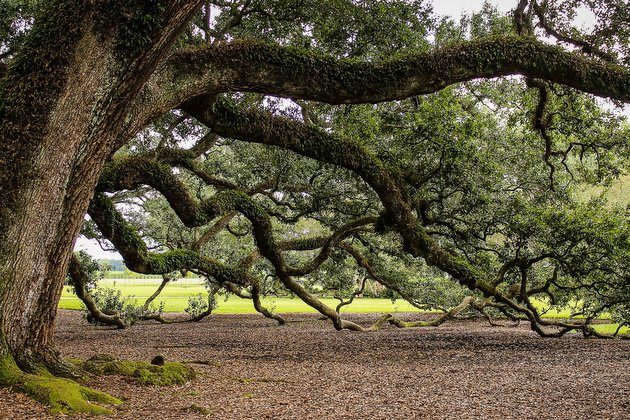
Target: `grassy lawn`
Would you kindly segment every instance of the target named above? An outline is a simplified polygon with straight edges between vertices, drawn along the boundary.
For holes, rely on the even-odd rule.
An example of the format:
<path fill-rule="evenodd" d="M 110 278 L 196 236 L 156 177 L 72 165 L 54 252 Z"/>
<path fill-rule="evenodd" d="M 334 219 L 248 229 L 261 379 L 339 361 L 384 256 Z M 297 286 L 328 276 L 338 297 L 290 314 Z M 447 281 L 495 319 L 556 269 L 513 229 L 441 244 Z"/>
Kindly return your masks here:
<path fill-rule="evenodd" d="M 205 296 L 206 290 L 199 279 L 183 279 L 167 285 L 156 301 L 165 301 L 164 311 L 169 312 L 183 312 L 187 306 L 189 297 L 202 292 Z M 342 312 L 355 313 L 377 313 L 420 312 L 405 301 L 400 299 L 393 302 L 388 299 L 356 299 L 352 304 L 342 308 Z M 100 287 L 115 287 L 121 290 L 124 296 L 134 296 L 139 303 L 143 303 L 156 289 L 161 281 L 157 279 L 106 279 L 101 281 Z M 269 297 L 263 299 L 263 303 L 267 308 L 279 313 L 312 313 L 317 312 L 298 298 L 283 298 Z M 219 300 L 217 309 L 212 313 L 221 314 L 247 314 L 256 313 L 250 300 L 245 300 L 231 295 L 227 300 L 223 298 Z M 60 301 L 59 308 L 66 309 L 82 309 L 82 305 L 79 299 L 71 292 L 69 287 L 65 287 Z M 569 309 L 558 311 L 549 311 L 543 316 L 553 318 L 567 318 L 570 314 Z M 600 324 L 595 327 L 599 332 L 613 333 L 618 325 L 614 324 Z M 332 299 L 322 299 L 327 305 L 334 307 L 338 304 L 338 300 Z M 630 333 L 630 329 L 625 327 L 620 332 L 624 334 Z M 540 301 L 540 307 L 545 305 Z"/>
<path fill-rule="evenodd" d="M 188 304 L 188 298 L 199 293 L 205 294 L 206 290 L 202 284 L 190 278 L 167 285 L 156 301 L 165 301 L 165 312 L 183 312 Z M 366 313 L 397 312 L 416 312 L 419 311 L 404 300 L 398 300 L 393 303 L 388 299 L 355 299 L 352 305 L 343 308 L 342 312 Z M 134 296 L 139 303 L 143 303 L 158 287 L 160 280 L 144 279 L 130 281 L 105 279 L 100 283 L 100 287 L 114 287 L 120 289 L 125 296 Z M 263 298 L 263 304 L 268 308 L 280 313 L 312 313 L 317 312 L 300 300 L 295 298 L 274 298 Z M 256 313 L 250 300 L 245 300 L 232 296 L 227 299 L 220 299 L 217 308 L 213 313 L 222 314 L 241 314 Z M 65 286 L 58 308 L 67 309 L 82 309 L 81 301 Z M 334 307 L 340 302 L 335 299 L 321 299 L 327 304 Z"/>
<path fill-rule="evenodd" d="M 614 334 L 618 326 L 618 324 L 596 324 L 598 325 L 594 325 L 595 330 L 596 330 L 601 333 L 610 334 Z M 626 327 L 622 327 L 619 333 L 623 335 L 630 334 L 630 328 Z"/>

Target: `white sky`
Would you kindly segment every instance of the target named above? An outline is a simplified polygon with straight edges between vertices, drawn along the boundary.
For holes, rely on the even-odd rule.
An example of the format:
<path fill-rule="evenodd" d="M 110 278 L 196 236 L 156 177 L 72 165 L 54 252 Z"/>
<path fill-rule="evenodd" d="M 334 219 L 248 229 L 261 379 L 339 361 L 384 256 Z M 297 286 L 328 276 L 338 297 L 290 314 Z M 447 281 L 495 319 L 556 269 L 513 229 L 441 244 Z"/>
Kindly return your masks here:
<path fill-rule="evenodd" d="M 458 18 L 464 13 L 468 13 L 480 10 L 486 0 L 467 0 L 463 1 L 457 0 L 433 0 L 434 13 L 441 15 L 449 15 Z M 122 259 L 118 253 L 107 252 L 102 250 L 96 241 L 79 237 L 75 246 L 75 250 L 85 250 L 96 259 L 105 258 L 109 258 Z M 493 0 L 489 1 L 498 8 L 500 12 L 508 12 L 516 7 L 518 0 Z M 578 19 L 582 18 L 583 22 L 586 23 L 590 20 L 588 16 L 581 15 Z"/>
<path fill-rule="evenodd" d="M 482 5 L 484 4 L 485 0 L 468 0 L 464 1 L 456 0 L 433 0 L 434 13 L 442 15 L 450 15 L 456 17 L 460 17 L 463 11 L 469 13 L 469 12 L 481 10 Z M 518 0 L 493 0 L 489 2 L 498 7 L 499 11 L 506 12 L 516 7 Z"/>
<path fill-rule="evenodd" d="M 110 252 L 102 250 L 96 241 L 87 239 L 82 236 L 78 236 L 74 249 L 75 251 L 82 250 L 86 251 L 88 253 L 93 257 L 97 259 L 122 259 L 119 253 L 115 252 Z"/>

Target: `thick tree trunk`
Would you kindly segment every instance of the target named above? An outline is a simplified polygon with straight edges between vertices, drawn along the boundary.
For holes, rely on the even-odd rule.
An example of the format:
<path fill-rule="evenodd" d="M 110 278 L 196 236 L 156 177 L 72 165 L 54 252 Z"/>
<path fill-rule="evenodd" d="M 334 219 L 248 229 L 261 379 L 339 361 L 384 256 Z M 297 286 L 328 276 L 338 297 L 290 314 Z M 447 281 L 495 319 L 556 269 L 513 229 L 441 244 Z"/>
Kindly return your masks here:
<path fill-rule="evenodd" d="M 42 365 L 58 373 L 64 373 L 64 364 L 52 349 L 53 323 L 72 249 L 104 162 L 117 147 L 154 115 L 138 116 L 132 111 L 137 95 L 198 6 L 199 1 L 174 0 L 164 8 L 140 10 L 140 14 L 155 13 L 160 25 L 148 29 L 151 35 L 129 45 L 126 32 L 123 41 L 116 40 L 120 27 L 130 23 L 101 3 L 70 0 L 51 0 L 45 3 L 21 49 L 10 63 L 0 83 L 0 236 L 0 383 L 7 383 L 1 371 L 13 371 L 4 367 L 18 364 L 22 369 L 33 370 Z M 121 47 L 131 45 L 121 55 Z"/>
<path fill-rule="evenodd" d="M 39 363 L 58 372 L 62 366 L 56 353 L 52 350 L 53 322 L 74 241 L 79 230 L 101 168 L 113 147 L 113 136 L 120 132 L 120 128 L 95 121 L 94 109 L 98 106 L 111 57 L 91 33 L 87 33 L 77 41 L 63 88 L 45 120 L 42 138 L 5 139 L 14 144 L 18 154 L 28 155 L 19 148 L 31 147 L 34 141 L 39 145 L 20 166 L 12 170 L 25 172 L 17 175 L 28 179 L 15 194 L 11 213 L 3 213 L 5 230 L 0 249 L 2 257 L 0 269 L 2 292 L 0 303 L 0 326 L 8 349 L 22 368 L 33 371 Z M 39 115 L 38 119 L 42 121 L 44 116 Z"/>

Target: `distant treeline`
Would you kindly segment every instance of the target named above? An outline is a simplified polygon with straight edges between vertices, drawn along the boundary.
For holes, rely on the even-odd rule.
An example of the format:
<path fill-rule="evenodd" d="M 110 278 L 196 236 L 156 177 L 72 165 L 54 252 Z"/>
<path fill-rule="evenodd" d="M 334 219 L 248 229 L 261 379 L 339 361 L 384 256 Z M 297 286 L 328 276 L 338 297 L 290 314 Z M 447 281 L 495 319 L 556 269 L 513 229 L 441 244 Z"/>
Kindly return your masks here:
<path fill-rule="evenodd" d="M 98 260 L 99 264 L 104 271 L 123 271 L 123 272 L 127 269 L 123 261 L 122 260 L 114 259 L 100 259 Z"/>
<path fill-rule="evenodd" d="M 162 275 L 149 275 L 136 273 L 128 269 L 122 260 L 116 259 L 99 259 L 98 262 L 103 272 L 104 278 L 113 279 L 161 279 Z M 190 272 L 185 276 L 188 278 L 193 278 L 197 276 L 191 272 Z"/>

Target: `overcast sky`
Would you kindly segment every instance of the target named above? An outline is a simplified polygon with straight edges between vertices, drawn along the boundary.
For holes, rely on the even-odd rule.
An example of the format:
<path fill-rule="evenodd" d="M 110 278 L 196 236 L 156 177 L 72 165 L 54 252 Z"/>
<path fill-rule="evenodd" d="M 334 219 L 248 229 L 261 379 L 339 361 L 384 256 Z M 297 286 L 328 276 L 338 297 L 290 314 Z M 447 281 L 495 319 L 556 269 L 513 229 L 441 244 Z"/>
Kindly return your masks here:
<path fill-rule="evenodd" d="M 480 10 L 486 0 L 467 0 L 463 1 L 455 0 L 433 0 L 434 11 L 436 14 L 453 16 L 459 18 L 464 13 Z M 103 251 L 95 241 L 91 241 L 79 236 L 75 248 L 76 250 L 83 249 L 96 258 L 121 258 L 119 254 Z M 489 2 L 493 4 L 502 12 L 507 12 L 515 8 L 518 0 L 493 0 Z M 582 19 L 586 22 L 589 20 L 587 16 L 581 15 Z"/>
<path fill-rule="evenodd" d="M 434 13 L 442 15 L 449 15 L 457 17 L 461 16 L 462 12 L 471 12 L 480 10 L 485 1 L 486 0 L 468 0 L 464 1 L 454 0 L 433 0 Z M 489 2 L 493 4 L 502 12 L 506 12 L 514 8 L 518 2 L 517 0 L 494 0 Z"/>

